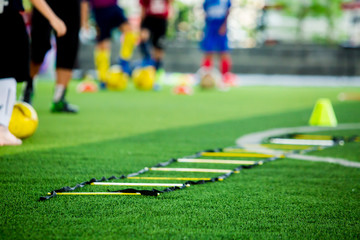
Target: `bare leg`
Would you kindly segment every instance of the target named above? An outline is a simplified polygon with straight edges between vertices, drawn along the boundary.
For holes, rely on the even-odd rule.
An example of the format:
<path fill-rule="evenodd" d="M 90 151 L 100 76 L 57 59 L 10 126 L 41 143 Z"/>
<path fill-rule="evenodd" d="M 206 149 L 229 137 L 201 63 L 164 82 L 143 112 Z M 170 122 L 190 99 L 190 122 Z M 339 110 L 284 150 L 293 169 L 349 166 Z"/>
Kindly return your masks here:
<path fill-rule="evenodd" d="M 127 22 L 123 23 L 122 25 L 120 25 L 119 29 L 122 33 L 126 33 L 132 31 L 132 29 L 131 25 Z"/>
<path fill-rule="evenodd" d="M 97 43 L 96 48 L 96 49 L 101 50 L 110 50 L 111 46 L 111 41 L 108 39 L 104 39 L 106 40 L 103 40 Z"/>
<path fill-rule="evenodd" d="M 30 67 L 30 77 L 33 79 L 38 73 L 42 64 L 43 63 L 35 63 L 32 61 L 31 60 Z"/>
<path fill-rule="evenodd" d="M 58 85 L 64 85 L 62 86 L 67 87 L 72 77 L 72 69 L 58 68 L 56 70 L 56 78 L 57 76 L 56 83 Z"/>

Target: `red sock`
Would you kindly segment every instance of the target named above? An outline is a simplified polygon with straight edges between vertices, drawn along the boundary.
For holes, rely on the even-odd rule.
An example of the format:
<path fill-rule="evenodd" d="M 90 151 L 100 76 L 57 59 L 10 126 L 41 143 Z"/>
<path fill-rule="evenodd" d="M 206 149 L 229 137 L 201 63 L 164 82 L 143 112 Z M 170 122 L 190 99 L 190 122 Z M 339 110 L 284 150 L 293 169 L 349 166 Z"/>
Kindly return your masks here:
<path fill-rule="evenodd" d="M 221 72 L 223 74 L 227 73 L 231 71 L 232 63 L 232 61 L 230 57 L 225 57 L 221 58 L 220 66 Z"/>
<path fill-rule="evenodd" d="M 206 68 L 211 68 L 213 64 L 212 62 L 212 58 L 208 57 L 204 57 L 202 62 L 202 66 Z"/>

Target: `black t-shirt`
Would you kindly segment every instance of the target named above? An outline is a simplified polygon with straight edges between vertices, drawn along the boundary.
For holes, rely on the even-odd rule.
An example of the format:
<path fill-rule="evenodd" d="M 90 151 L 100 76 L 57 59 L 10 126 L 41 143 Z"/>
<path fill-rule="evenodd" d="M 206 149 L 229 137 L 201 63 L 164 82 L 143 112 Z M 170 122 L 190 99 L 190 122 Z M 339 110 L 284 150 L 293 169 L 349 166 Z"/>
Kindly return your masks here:
<path fill-rule="evenodd" d="M 9 5 L 4 7 L 5 11 L 8 9 L 14 10 L 18 12 L 23 11 L 24 11 L 22 0 L 8 0 Z"/>

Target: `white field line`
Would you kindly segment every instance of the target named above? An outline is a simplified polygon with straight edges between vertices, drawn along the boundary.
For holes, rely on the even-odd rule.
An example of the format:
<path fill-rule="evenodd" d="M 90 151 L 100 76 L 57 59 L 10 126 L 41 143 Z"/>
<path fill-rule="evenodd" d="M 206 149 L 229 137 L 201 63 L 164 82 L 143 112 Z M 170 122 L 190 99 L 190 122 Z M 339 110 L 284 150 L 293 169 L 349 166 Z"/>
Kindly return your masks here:
<path fill-rule="evenodd" d="M 252 148 L 256 148 L 259 151 L 265 153 L 269 150 L 265 147 L 261 146 L 262 140 L 270 137 L 275 136 L 299 132 L 313 132 L 330 130 L 334 131 L 339 130 L 356 129 L 360 129 L 360 123 L 352 123 L 350 124 L 340 124 L 336 127 L 320 127 L 308 126 L 288 128 L 281 128 L 258 132 L 246 135 L 239 138 L 236 141 L 237 146 L 250 150 L 251 148 L 247 148 L 248 145 L 251 144 Z M 348 167 L 360 168 L 360 163 L 350 161 L 345 159 L 326 157 L 321 157 L 308 155 L 292 154 L 291 155 L 287 154 L 286 156 L 293 159 L 310 161 L 317 162 L 324 162 L 337 164 Z M 286 152 L 283 153 L 286 154 Z"/>
<path fill-rule="evenodd" d="M 360 164 L 359 162 L 355 162 L 349 161 L 345 159 L 337 158 L 326 157 L 322 157 L 307 155 L 294 154 L 290 154 L 286 156 L 289 158 L 298 160 L 311 161 L 322 162 L 339 164 L 343 166 L 356 168 L 360 168 Z"/>

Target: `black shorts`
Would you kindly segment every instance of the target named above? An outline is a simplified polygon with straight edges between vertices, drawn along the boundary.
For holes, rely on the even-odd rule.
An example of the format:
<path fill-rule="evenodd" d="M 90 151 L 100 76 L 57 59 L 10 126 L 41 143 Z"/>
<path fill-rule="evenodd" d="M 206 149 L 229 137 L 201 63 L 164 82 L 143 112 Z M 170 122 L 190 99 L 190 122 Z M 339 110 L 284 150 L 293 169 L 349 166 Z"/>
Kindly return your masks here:
<path fill-rule="evenodd" d="M 118 6 L 116 5 L 114 6 L 94 9 L 94 14 L 95 18 L 98 28 L 98 35 L 97 40 L 100 41 L 110 38 L 112 29 L 116 28 L 125 23 L 128 21 L 124 14 L 123 10 Z"/>
<path fill-rule="evenodd" d="M 58 68 L 73 69 L 75 64 L 79 44 L 78 35 L 80 27 L 80 0 L 47 0 L 47 2 L 58 17 L 63 20 L 67 28 L 66 35 L 60 38 L 56 37 L 56 45 L 57 49 L 56 66 Z M 47 19 L 42 16 L 40 12 L 34 9 L 32 18 L 31 41 L 31 60 L 35 63 L 39 64 L 43 62 L 46 53 L 51 47 L 50 38 L 52 29 Z"/>
<path fill-rule="evenodd" d="M 141 25 L 141 29 L 145 29 L 149 30 L 150 34 L 150 40 L 155 48 L 160 49 L 164 49 L 165 47 L 165 37 L 167 29 L 167 19 L 160 18 L 148 16 L 142 21 Z"/>
<path fill-rule="evenodd" d="M 29 40 L 24 21 L 22 17 L 19 13 L 14 10 L 5 10 L 0 16 L 0 35 L 1 33 L 0 42 L 0 78 L 15 78 L 17 82 L 21 82 L 30 80 L 30 76 L 29 65 L 30 61 L 29 52 Z"/>

